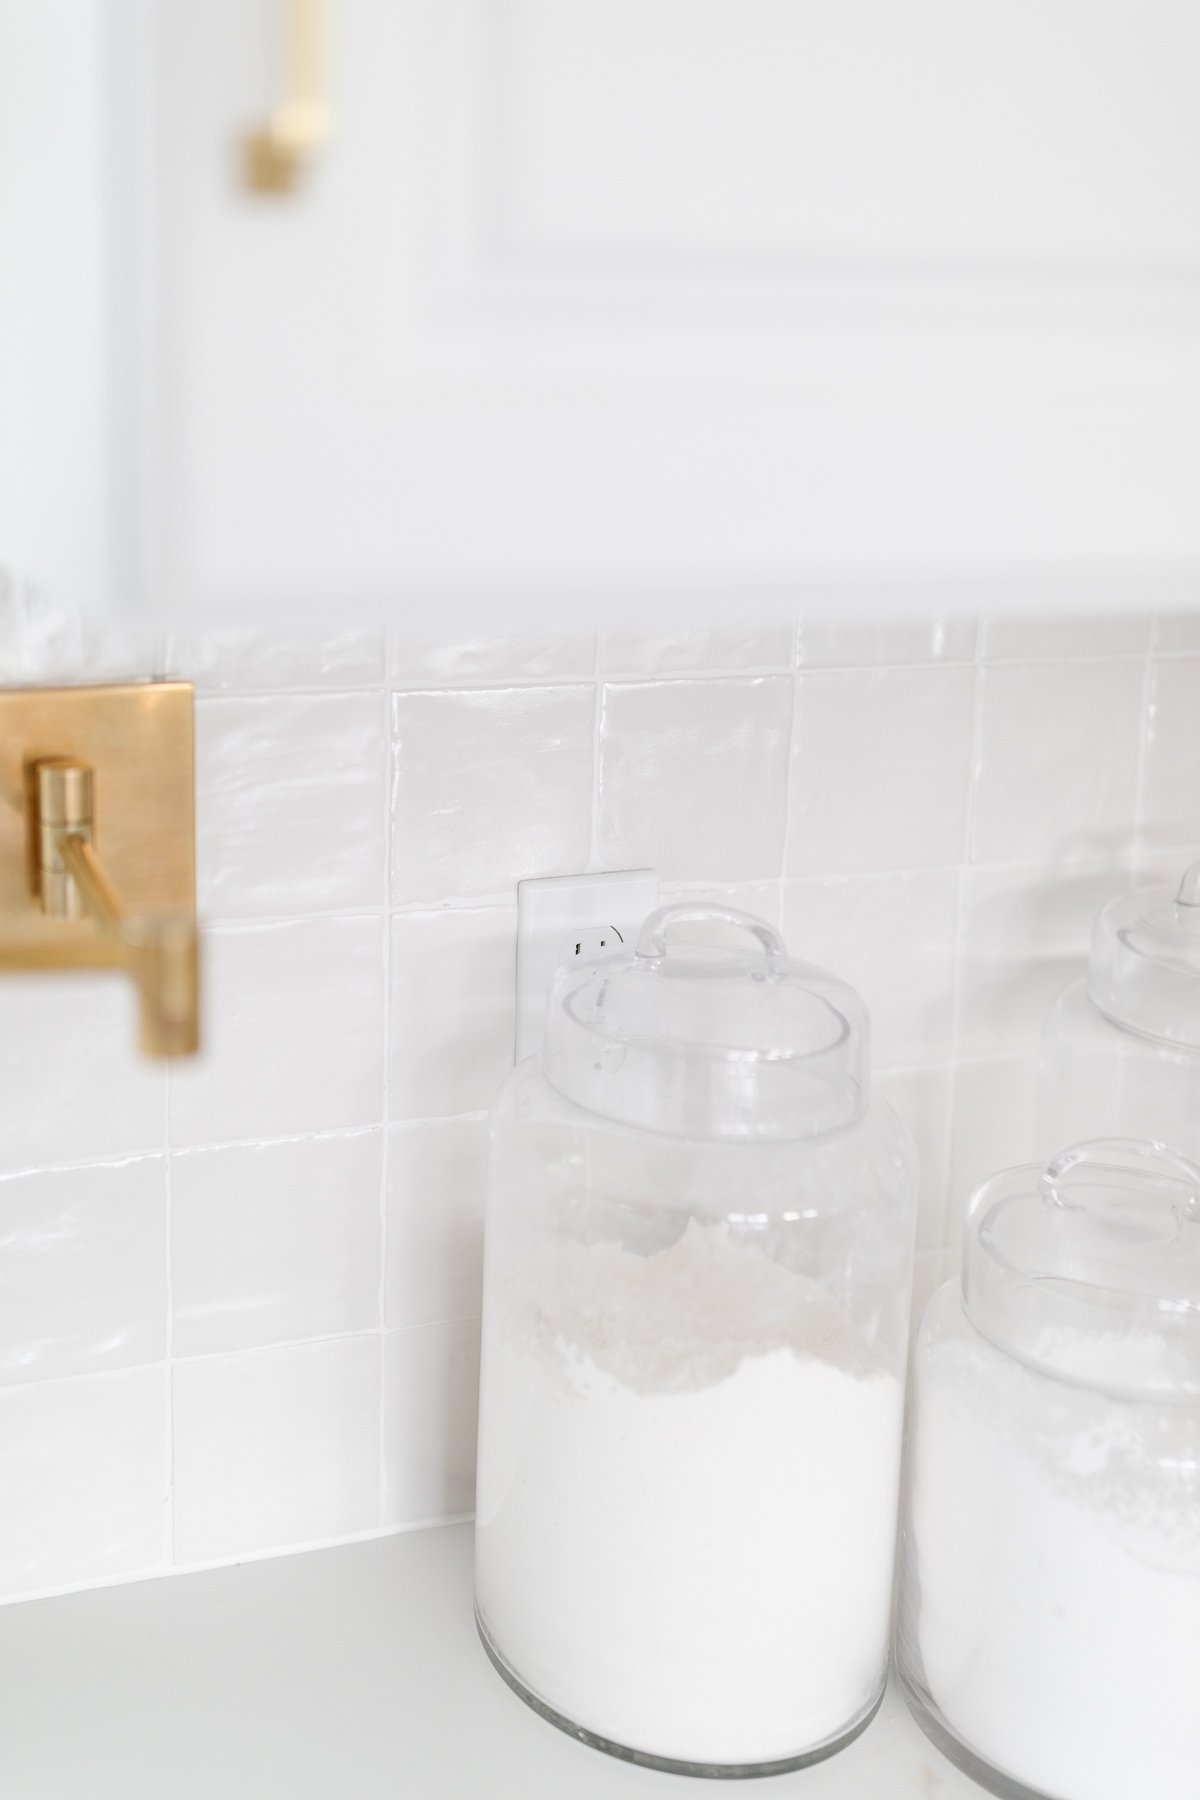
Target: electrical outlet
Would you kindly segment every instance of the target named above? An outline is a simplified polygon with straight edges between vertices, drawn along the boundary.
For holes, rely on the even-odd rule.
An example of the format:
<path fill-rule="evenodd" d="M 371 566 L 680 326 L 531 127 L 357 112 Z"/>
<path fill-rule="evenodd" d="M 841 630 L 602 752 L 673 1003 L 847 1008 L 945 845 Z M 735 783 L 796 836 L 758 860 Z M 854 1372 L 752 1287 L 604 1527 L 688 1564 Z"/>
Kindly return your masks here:
<path fill-rule="evenodd" d="M 558 964 L 576 957 L 592 959 L 615 953 L 635 939 L 643 921 L 658 906 L 658 880 L 652 869 L 524 880 L 518 884 L 516 1059 L 520 1060 L 539 1051 L 543 1039 L 546 999 L 552 977 Z"/>

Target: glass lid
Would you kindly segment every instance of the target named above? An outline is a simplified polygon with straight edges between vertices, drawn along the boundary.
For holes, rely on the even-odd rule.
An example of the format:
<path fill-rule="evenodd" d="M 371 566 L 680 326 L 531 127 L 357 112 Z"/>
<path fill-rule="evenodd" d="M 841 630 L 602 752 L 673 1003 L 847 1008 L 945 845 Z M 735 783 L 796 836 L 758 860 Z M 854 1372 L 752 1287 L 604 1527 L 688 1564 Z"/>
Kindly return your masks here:
<path fill-rule="evenodd" d="M 1187 869 L 1177 892 L 1167 887 L 1120 895 L 1103 908 L 1095 924 L 1087 990 L 1096 1007 L 1117 1025 L 1180 1048 L 1200 1051 L 1200 862 Z"/>
<path fill-rule="evenodd" d="M 543 1063 L 548 1082 L 572 1101 L 606 1118 L 676 1136 L 734 1138 L 809 1138 L 850 1124 L 864 1111 L 868 1097 L 868 1027 L 864 1005 L 853 988 L 820 969 L 789 959 L 784 941 L 770 925 L 747 913 L 711 904 L 676 904 L 650 915 L 634 949 L 602 962 L 566 965 L 558 970 L 549 993 Z M 688 929 L 698 925 L 707 929 L 699 939 Z"/>
<path fill-rule="evenodd" d="M 1158 1142 L 1115 1139 L 1089 1141 L 1065 1151 L 1046 1168 L 1029 1164 L 999 1174 L 978 1188 L 968 1207 L 962 1275 L 963 1303 L 972 1322 L 991 1342 L 1046 1373 L 1120 1395 L 1200 1399 L 1200 1167 Z"/>

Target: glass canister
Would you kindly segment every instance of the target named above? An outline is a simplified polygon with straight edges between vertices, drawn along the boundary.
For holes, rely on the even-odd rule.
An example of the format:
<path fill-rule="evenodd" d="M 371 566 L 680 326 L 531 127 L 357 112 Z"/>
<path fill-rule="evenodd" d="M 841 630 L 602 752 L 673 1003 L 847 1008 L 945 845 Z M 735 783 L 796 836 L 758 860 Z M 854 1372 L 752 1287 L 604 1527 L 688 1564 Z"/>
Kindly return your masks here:
<path fill-rule="evenodd" d="M 1120 1139 L 1078 1145 L 1046 1168 L 1020 1167 L 985 1182 L 969 1204 L 961 1278 L 936 1292 L 921 1324 L 914 1356 L 897 1660 L 911 1705 L 932 1739 L 993 1792 L 1055 1800 L 1195 1800 L 1200 1790 L 1200 1168 L 1162 1146 Z"/>
<path fill-rule="evenodd" d="M 633 1761 L 702 1775 L 755 1775 L 831 1754 L 866 1725 L 882 1696 L 888 1643 L 915 1210 L 915 1158 L 901 1123 L 869 1093 L 867 1018 L 858 995 L 835 977 L 790 959 L 776 931 L 749 915 L 716 907 L 669 906 L 649 918 L 632 953 L 559 970 L 550 992 L 543 1055 L 516 1066 L 491 1111 L 476 1530 L 476 1611 L 483 1642 L 502 1675 L 536 1710 L 578 1738 Z"/>
<path fill-rule="evenodd" d="M 1088 970 L 1061 993 L 1051 1009 L 1044 1031 L 1039 1076 L 1035 1150 L 1049 1156 L 1061 1144 L 1114 1133 L 1160 1141 L 1200 1161 L 1200 862 L 1186 872 L 1178 889 L 1153 889 L 1117 896 L 1102 909 L 1096 921 Z"/>

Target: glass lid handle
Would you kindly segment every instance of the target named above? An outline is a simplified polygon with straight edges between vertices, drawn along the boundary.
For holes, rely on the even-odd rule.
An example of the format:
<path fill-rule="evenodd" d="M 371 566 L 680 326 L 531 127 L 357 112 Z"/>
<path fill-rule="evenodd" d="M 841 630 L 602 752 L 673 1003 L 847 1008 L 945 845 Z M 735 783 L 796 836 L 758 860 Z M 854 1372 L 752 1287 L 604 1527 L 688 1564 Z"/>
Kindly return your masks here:
<path fill-rule="evenodd" d="M 676 925 L 688 923 L 713 923 L 741 929 L 756 939 L 763 952 L 765 973 L 772 979 L 784 974 L 787 958 L 786 946 L 778 933 L 762 920 L 739 909 L 701 902 L 681 902 L 662 907 L 646 919 L 636 944 L 636 954 L 649 960 L 662 961 L 668 954 L 667 933 Z"/>
<path fill-rule="evenodd" d="M 1196 861 L 1188 868 L 1182 877 L 1176 900 L 1176 905 L 1200 908 L 1200 861 Z"/>
<path fill-rule="evenodd" d="M 1078 1204 L 1081 1190 L 1099 1187 L 1125 1189 L 1139 1185 L 1169 1201 L 1180 1220 L 1200 1223 L 1200 1168 L 1184 1155 L 1157 1141 L 1115 1138 L 1090 1140 L 1066 1149 L 1044 1169 L 1039 1180 L 1045 1203 L 1065 1208 Z"/>

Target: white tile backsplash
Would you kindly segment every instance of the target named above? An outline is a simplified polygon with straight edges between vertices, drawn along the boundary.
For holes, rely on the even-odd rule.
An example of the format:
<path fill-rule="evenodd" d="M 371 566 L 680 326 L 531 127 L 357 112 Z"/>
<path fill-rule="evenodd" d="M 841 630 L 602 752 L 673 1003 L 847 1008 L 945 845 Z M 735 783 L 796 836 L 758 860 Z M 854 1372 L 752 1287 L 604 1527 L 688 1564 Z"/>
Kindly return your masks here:
<path fill-rule="evenodd" d="M 968 667 L 906 668 L 803 674 L 798 683 L 794 760 L 791 774 L 788 871 L 792 875 L 829 874 L 958 865 L 964 855 L 976 672 Z"/>
<path fill-rule="evenodd" d="M 399 693 L 392 698 L 393 764 L 392 900 L 394 904 L 441 904 L 447 898 L 512 897 L 514 868 L 529 876 L 567 873 L 587 865 L 591 841 L 595 690 L 592 686 L 522 687 L 467 692 Z"/>
<path fill-rule="evenodd" d="M 739 682 L 720 680 L 603 686 L 599 770 L 598 857 L 601 868 L 656 867 L 663 882 L 734 882 L 779 874 L 785 829 L 787 777 L 794 691 L 791 680 L 771 677 Z"/>
<path fill-rule="evenodd" d="M 382 1132 L 378 1128 L 367 1132 L 181 1152 L 173 1157 L 171 1255 L 175 1356 L 181 1357 L 251 1349 L 293 1341 L 369 1330 L 379 1325 Z"/>
<path fill-rule="evenodd" d="M 366 694 L 200 699 L 196 710 L 198 907 L 208 919 L 296 915 L 379 906 L 384 898 L 385 717 L 382 694 Z"/>
<path fill-rule="evenodd" d="M 233 1559 L 282 1545 L 322 1541 L 369 1531 L 379 1524 L 380 1349 L 378 1335 L 332 1339 L 251 1353 L 177 1362 L 173 1375 L 174 1455 L 174 1556 L 181 1565 Z"/>
<path fill-rule="evenodd" d="M 166 1158 L 156 1157 L 97 1166 L 41 1171 L 0 1179 L 0 1385 L 160 1362 L 167 1346 Z"/>
<path fill-rule="evenodd" d="M 384 1317 L 386 1326 L 405 1327 L 477 1316 L 480 1312 L 487 1133 L 484 1119 L 457 1119 L 391 1127 L 387 1204 L 387 1256 Z"/>
<path fill-rule="evenodd" d="M 469 1319 L 417 1326 L 405 1331 L 387 1333 L 385 1340 L 383 1524 L 403 1528 L 470 1513 L 473 1508 L 479 1377 L 479 1320 Z"/>
<path fill-rule="evenodd" d="M 382 920 L 365 916 L 246 926 L 211 927 L 204 948 L 203 1051 L 194 1063 L 173 1065 L 170 1074 L 170 1128 L 172 1144 L 183 1147 L 295 1135 L 373 1124 L 381 1117 L 383 1082 L 384 960 Z"/>
<path fill-rule="evenodd" d="M 166 1531 L 168 1492 L 166 1370 L 162 1365 L 0 1390 L 0 1493 L 3 1497 L 3 1526 L 0 1530 L 0 1595 L 7 1599 L 127 1576 L 169 1565 Z"/>
<path fill-rule="evenodd" d="M 140 1058 L 136 1048 L 136 1003 L 128 981 L 117 975 L 0 975 L 0 1172 L 165 1150 L 165 1069 Z"/>
<path fill-rule="evenodd" d="M 391 922 L 391 1017 L 389 1073 L 390 1115 L 393 1120 L 436 1118 L 485 1109 L 512 1062 L 515 1050 L 515 984 L 516 910 L 509 907 L 396 915 Z"/>
<path fill-rule="evenodd" d="M 861 987 L 871 1008 L 879 1091 L 907 1123 L 920 1151 L 922 1280 L 935 1279 L 975 1182 L 1032 1152 L 1038 1031 L 1050 994 L 1082 965 L 1093 912 L 1126 878 L 1173 880 L 1200 846 L 1200 612 L 1148 618 L 886 618 L 826 609 L 790 624 L 438 637 L 339 629 L 327 636 L 225 632 L 102 640 L 11 587 L 0 599 L 0 681 L 171 672 L 198 682 L 199 883 L 205 926 L 205 1054 L 170 1073 L 136 1058 L 132 995 L 115 977 L 0 977 L 0 1599 L 405 1527 L 472 1508 L 486 1106 L 513 1061 L 516 881 L 529 874 L 651 864 L 665 899 L 708 897 L 781 923 L 796 956 L 826 963 Z"/>
<path fill-rule="evenodd" d="M 973 861 L 1009 863 L 1115 857 L 1127 849 L 1135 829 L 1146 673 L 1144 658 L 994 665 L 983 669 L 978 732 L 975 746 L 976 774 Z"/>

